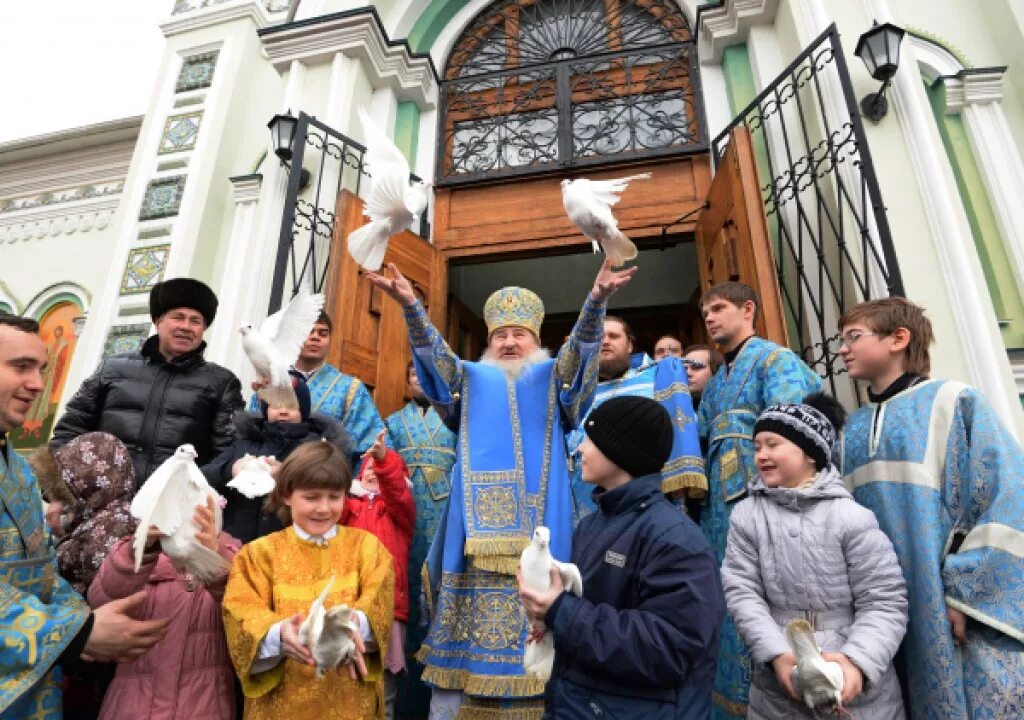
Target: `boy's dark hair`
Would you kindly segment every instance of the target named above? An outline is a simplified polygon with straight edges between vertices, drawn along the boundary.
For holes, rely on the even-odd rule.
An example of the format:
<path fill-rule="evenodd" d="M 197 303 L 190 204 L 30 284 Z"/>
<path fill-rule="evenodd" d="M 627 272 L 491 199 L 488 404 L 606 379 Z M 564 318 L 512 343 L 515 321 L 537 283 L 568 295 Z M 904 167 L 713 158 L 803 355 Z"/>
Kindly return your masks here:
<path fill-rule="evenodd" d="M 756 322 L 760 306 L 758 295 L 752 287 L 742 283 L 730 281 L 714 285 L 702 294 L 699 303 L 701 308 L 712 299 L 723 299 L 738 307 L 742 307 L 748 302 L 752 302 L 755 308 L 752 320 Z"/>
<path fill-rule="evenodd" d="M 347 494 L 352 484 L 352 471 L 349 461 L 333 443 L 320 441 L 304 443 L 291 452 L 278 470 L 275 488 L 267 499 L 266 509 L 275 512 L 283 524 L 287 526 L 292 522 L 290 508 L 283 502 L 295 491 L 301 489 L 327 489 L 336 490 Z"/>
<path fill-rule="evenodd" d="M 636 338 L 630 325 L 622 318 L 616 315 L 606 314 L 604 320 L 618 322 L 621 326 L 628 340 L 635 345 L 636 343 Z"/>
<path fill-rule="evenodd" d="M 5 312 L 0 312 L 0 325 L 9 326 L 26 333 L 38 334 L 39 330 L 39 324 L 35 319 L 20 316 Z"/>
<path fill-rule="evenodd" d="M 931 322 L 926 316 L 923 308 L 901 297 L 890 297 L 861 303 L 847 310 L 839 320 L 838 326 L 840 333 L 846 326 L 856 323 L 864 324 L 873 332 L 883 336 L 890 335 L 901 327 L 909 331 L 910 337 L 904 356 L 904 371 L 927 377 L 930 372 L 930 356 L 929 347 L 935 341 Z"/>
<path fill-rule="evenodd" d="M 314 324 L 323 324 L 327 326 L 329 332 L 333 333 L 333 325 L 332 321 L 330 317 L 325 311 L 321 310 L 320 314 Z"/>
<path fill-rule="evenodd" d="M 725 362 L 724 357 L 717 349 L 709 345 L 701 344 L 696 344 L 686 347 L 683 351 L 683 357 L 694 351 L 704 351 L 708 352 L 712 374 L 716 373 L 719 367 Z"/>

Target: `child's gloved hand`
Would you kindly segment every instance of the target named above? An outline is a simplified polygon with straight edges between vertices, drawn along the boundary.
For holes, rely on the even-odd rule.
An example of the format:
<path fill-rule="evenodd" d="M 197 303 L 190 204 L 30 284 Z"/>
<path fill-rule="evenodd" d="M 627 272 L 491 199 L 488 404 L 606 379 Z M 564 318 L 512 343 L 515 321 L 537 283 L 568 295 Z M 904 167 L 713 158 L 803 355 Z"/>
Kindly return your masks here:
<path fill-rule="evenodd" d="M 775 671 L 777 680 L 783 688 L 794 700 L 801 701 L 796 692 L 792 682 L 792 674 L 797 662 L 795 654 L 789 652 L 778 655 L 772 660 L 772 664 Z"/>
<path fill-rule="evenodd" d="M 311 666 L 315 664 L 310 649 L 301 643 L 298 636 L 299 630 L 304 618 L 301 612 L 281 622 L 280 630 L 281 647 L 287 657 L 299 663 Z"/>

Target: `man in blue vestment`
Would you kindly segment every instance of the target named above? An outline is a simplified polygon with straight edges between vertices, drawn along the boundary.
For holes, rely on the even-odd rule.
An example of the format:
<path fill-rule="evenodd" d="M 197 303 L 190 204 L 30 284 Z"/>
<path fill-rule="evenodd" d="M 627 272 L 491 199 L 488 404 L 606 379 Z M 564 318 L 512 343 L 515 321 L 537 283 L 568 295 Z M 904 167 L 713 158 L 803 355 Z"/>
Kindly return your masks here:
<path fill-rule="evenodd" d="M 755 335 L 754 323 L 759 309 L 757 296 L 753 289 L 740 283 L 726 282 L 711 287 L 701 297 L 701 308 L 708 334 L 724 353 L 725 361 L 705 387 L 699 407 L 699 432 L 707 444 L 706 466 L 708 481 L 707 502 L 701 513 L 701 526 L 721 564 L 724 557 L 732 508 L 747 493 L 747 482 L 755 476 L 753 426 L 765 407 L 781 403 L 799 403 L 810 393 L 820 389 L 820 378 L 792 351 Z M 718 670 L 715 681 L 712 718 L 742 718 L 746 716 L 751 673 L 750 655 L 737 633 L 731 617 L 727 615 L 721 633 Z"/>
<path fill-rule="evenodd" d="M 44 519 L 40 489 L 27 463 L 7 442 L 7 435 L 24 421 L 27 413 L 43 389 L 42 371 L 47 364 L 47 354 L 35 321 L 0 312 L 0 650 L 0 716 L 6 720 L 59 720 L 62 716 L 60 665 L 80 657 L 90 660 L 126 660 L 138 657 L 166 634 L 167 620 L 136 621 L 126 613 L 144 600 L 144 592 L 110 603 L 91 612 L 87 604 L 58 573 L 53 541 Z"/>
<path fill-rule="evenodd" d="M 707 487 L 695 416 L 689 392 L 686 368 L 678 357 L 666 353 L 658 363 L 645 353 L 633 353 L 635 337 L 626 320 L 616 316 L 606 316 L 599 360 L 599 380 L 591 410 L 613 397 L 628 395 L 655 399 L 667 410 L 673 422 L 674 440 L 669 458 L 662 470 L 662 492 L 674 499 L 679 506 L 685 498 L 704 498 Z M 591 487 L 582 481 L 579 448 L 586 436 L 582 423 L 569 434 L 568 442 L 577 520 L 595 509 Z"/>
<path fill-rule="evenodd" d="M 369 392 L 361 381 L 340 371 L 326 361 L 332 330 L 331 318 L 322 311 L 301 350 L 294 368 L 304 374 L 311 397 L 311 413 L 324 415 L 333 418 L 343 425 L 351 441 L 353 469 L 358 467 L 361 456 L 372 447 L 377 436 L 385 428 Z M 249 411 L 259 412 L 259 398 L 254 394 L 249 403 Z M 257 390 L 262 384 L 258 382 L 252 385 Z"/>
<path fill-rule="evenodd" d="M 410 361 L 407 370 L 407 390 L 410 400 L 403 408 L 385 419 L 388 435 L 388 445 L 402 456 L 409 471 L 416 508 L 416 518 L 412 543 L 409 554 L 408 575 L 410 609 L 406 638 L 407 666 L 411 669 L 398 693 L 398 715 L 419 717 L 426 714 L 429 692 L 419 680 L 423 665 L 412 659 L 425 638 L 427 627 L 426 609 L 421 602 L 422 570 L 427 553 L 447 505 L 450 489 L 450 474 L 456 458 L 456 436 L 445 424 L 426 398 L 416 373 L 414 361 Z"/>
<path fill-rule="evenodd" d="M 597 380 L 597 360 L 607 299 L 634 276 L 636 268 L 614 273 L 607 262 L 602 267 L 571 334 L 554 359 L 538 345 L 544 305 L 535 294 L 522 288 L 506 287 L 492 294 L 483 307 L 489 344 L 481 362 L 458 359 L 429 320 L 411 286 L 392 263 L 389 278 L 370 272 L 369 280 L 403 306 L 418 374 L 425 394 L 448 420 L 458 420 L 458 455 L 452 477 L 448 508 L 429 553 L 426 596 L 433 606 L 432 622 L 419 656 L 425 664 L 424 680 L 433 687 L 431 718 L 495 716 L 525 720 L 542 717 L 544 681 L 524 675 L 523 654 L 528 627 L 521 614 L 515 574 L 520 555 L 538 524 L 550 528 L 552 555 L 566 562 L 569 558 L 572 533 L 572 499 L 564 442 L 566 429 L 576 425 L 589 408 Z"/>

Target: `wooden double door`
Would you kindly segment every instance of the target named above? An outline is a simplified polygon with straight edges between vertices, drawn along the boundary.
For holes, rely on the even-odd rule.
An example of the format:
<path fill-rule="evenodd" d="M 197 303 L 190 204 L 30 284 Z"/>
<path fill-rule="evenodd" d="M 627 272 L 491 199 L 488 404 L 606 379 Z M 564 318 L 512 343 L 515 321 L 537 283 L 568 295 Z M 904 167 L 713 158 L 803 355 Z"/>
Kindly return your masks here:
<path fill-rule="evenodd" d="M 641 245 L 658 241 L 664 225 L 690 210 L 707 205 L 673 230 L 695 242 L 702 290 L 729 279 L 754 286 L 762 301 L 757 323 L 759 334 L 786 346 L 787 338 L 778 281 L 749 132 L 741 126 L 734 131 L 715 175 L 711 177 L 709 157 L 701 156 L 588 173 L 588 177 L 613 177 L 651 171 L 652 179 L 627 190 L 615 211 L 623 231 Z M 413 284 L 431 319 L 461 357 L 478 357 L 486 334 L 477 315 L 479 308 L 467 308 L 457 297 L 448 297 L 447 266 L 448 260 L 497 260 L 586 250 L 590 246 L 568 222 L 561 207 L 560 176 L 476 186 L 439 189 L 436 194 L 432 245 L 408 230 L 390 239 L 384 263 L 394 263 Z M 402 406 L 406 390 L 406 370 L 411 354 L 401 308 L 373 287 L 344 248 L 349 233 L 366 222 L 359 199 L 346 190 L 339 195 L 332 256 L 335 269 L 327 285 L 328 303 L 335 326 L 329 359 L 347 373 L 358 377 L 370 387 L 383 417 Z"/>

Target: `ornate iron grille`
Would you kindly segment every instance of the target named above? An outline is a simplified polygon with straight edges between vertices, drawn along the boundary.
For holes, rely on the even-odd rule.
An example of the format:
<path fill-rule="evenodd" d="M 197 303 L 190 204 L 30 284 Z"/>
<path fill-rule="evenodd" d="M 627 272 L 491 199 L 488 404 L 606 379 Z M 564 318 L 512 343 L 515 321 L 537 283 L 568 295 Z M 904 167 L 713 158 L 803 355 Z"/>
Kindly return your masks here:
<path fill-rule="evenodd" d="M 442 87 L 438 159 L 438 184 L 449 185 L 494 177 L 542 172 L 572 166 L 581 166 L 706 149 L 695 54 L 688 22 L 671 0 L 505 0 L 491 6 L 464 31 L 449 58 Z"/>
<path fill-rule="evenodd" d="M 867 299 L 904 294 L 903 284 L 875 172 L 837 30 L 833 24 L 806 49 L 717 136 L 712 145 L 716 163 L 721 159 L 731 130 L 741 124 L 751 130 L 765 210 L 773 243 L 774 258 L 792 346 L 812 368 L 825 377 L 832 393 L 862 403 L 859 389 L 844 375 L 846 371 L 838 355 L 837 319 L 851 306 Z"/>
<path fill-rule="evenodd" d="M 303 289 L 316 293 L 323 291 L 331 265 L 331 249 L 336 221 L 335 209 L 338 196 L 343 188 L 359 195 L 364 179 L 371 175 L 363 166 L 364 146 L 307 114 L 300 112 L 293 141 L 291 159 L 268 311 L 273 314 L 282 306 L 286 289 L 290 299 Z M 420 217 L 419 235 L 428 238 L 427 212 Z M 305 179 L 298 167 L 309 172 Z"/>

